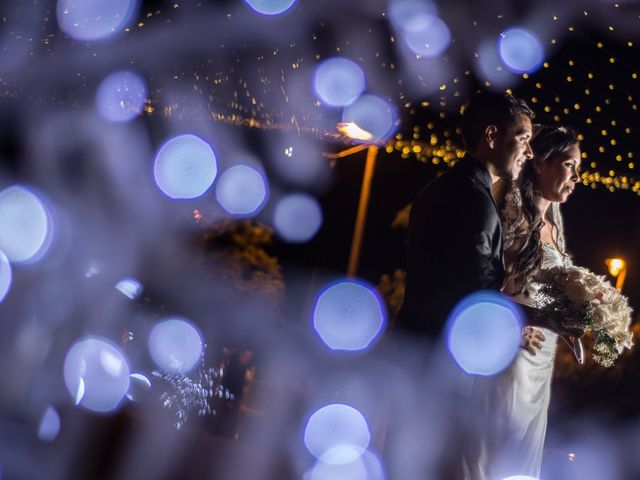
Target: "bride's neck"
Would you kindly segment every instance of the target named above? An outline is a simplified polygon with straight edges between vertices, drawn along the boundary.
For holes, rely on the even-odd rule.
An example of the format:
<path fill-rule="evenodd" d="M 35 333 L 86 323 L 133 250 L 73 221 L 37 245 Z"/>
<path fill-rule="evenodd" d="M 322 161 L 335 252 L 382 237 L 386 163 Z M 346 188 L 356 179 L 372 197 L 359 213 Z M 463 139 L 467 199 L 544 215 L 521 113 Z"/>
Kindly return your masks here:
<path fill-rule="evenodd" d="M 551 204 L 551 202 L 550 201 L 545 199 L 541 196 L 540 195 L 536 195 L 535 199 L 535 203 L 536 207 L 542 218 L 545 218 L 547 211 Z"/>

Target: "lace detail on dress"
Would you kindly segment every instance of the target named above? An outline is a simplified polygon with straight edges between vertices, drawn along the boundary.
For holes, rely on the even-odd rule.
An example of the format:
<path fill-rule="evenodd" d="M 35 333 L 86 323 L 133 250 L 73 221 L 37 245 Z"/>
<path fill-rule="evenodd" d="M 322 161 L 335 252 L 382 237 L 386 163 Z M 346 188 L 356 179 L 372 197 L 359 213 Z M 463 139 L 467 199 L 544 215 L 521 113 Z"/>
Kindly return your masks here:
<path fill-rule="evenodd" d="M 543 242 L 542 247 L 543 254 L 542 263 L 540 270 L 547 270 L 557 267 L 567 268 L 571 263 L 570 257 L 567 255 L 562 253 L 554 244 Z M 537 294 L 541 286 L 539 282 L 539 271 L 527 282 L 525 286 L 527 300 L 528 299 L 527 305 L 537 308 L 540 307 L 537 300 L 538 296 Z"/>
<path fill-rule="evenodd" d="M 511 248 L 517 235 L 521 231 L 524 226 L 524 216 L 522 212 L 522 201 L 519 189 L 512 183 L 508 188 L 503 200 L 500 211 L 503 224 L 503 241 L 505 250 Z"/>

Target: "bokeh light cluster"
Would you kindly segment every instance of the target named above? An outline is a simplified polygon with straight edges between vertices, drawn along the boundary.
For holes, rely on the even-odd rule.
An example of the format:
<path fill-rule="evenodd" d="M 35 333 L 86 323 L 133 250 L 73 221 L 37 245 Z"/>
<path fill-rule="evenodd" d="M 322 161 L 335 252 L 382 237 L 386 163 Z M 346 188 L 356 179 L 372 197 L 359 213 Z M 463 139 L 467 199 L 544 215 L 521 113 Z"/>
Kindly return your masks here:
<path fill-rule="evenodd" d="M 356 409 L 348 405 L 340 404 L 332 404 L 321 408 L 312 414 L 308 420 L 304 432 L 304 443 L 309 452 L 318 459 L 323 459 L 323 463 L 338 464 L 349 463 L 361 456 L 368 447 L 371 437 L 367 423 L 363 415 Z"/>
<path fill-rule="evenodd" d="M 499 39 L 498 46 L 501 58 L 505 65 L 511 70 L 517 73 L 532 73 L 541 66 L 544 59 L 544 52 L 540 42 L 536 35 L 530 31 L 522 28 L 513 28 L 501 34 Z"/>
<path fill-rule="evenodd" d="M 304 434 L 304 443 L 308 451 L 316 458 L 316 462 L 303 478 L 309 480 L 326 480 L 338 478 L 384 480 L 385 476 L 382 465 L 377 456 L 368 449 L 371 439 L 369 427 L 362 413 L 353 407 L 345 404 L 330 404 L 319 409 L 311 415 L 306 424 Z"/>
<path fill-rule="evenodd" d="M 326 104 L 330 106 L 343 107 L 352 103 L 361 95 L 365 88 L 365 75 L 361 67 L 351 60 L 344 58 L 337 57 L 326 60 L 316 68 L 314 76 L 314 85 L 317 96 Z"/>
<path fill-rule="evenodd" d="M 154 166 L 154 174 L 156 183 L 162 192 L 169 197 L 175 199 L 192 199 L 202 196 L 212 185 L 216 177 L 218 168 L 215 153 L 209 144 L 195 135 L 188 134 L 173 137 L 160 148 L 156 156 Z"/>
<path fill-rule="evenodd" d="M 394 132 L 396 126 L 397 116 L 395 109 L 390 103 L 381 97 L 369 94 L 365 94 L 343 109 L 342 122 L 349 123 L 354 123 L 363 130 L 371 134 L 371 139 L 366 143 L 384 143 Z"/>
<path fill-rule="evenodd" d="M 216 185 L 216 197 L 219 204 L 231 215 L 244 216 L 249 216 L 257 214 L 267 199 L 267 183 L 261 173 L 255 169 L 247 165 L 236 165 L 231 167 L 222 173 Z"/>
<path fill-rule="evenodd" d="M 59 414 L 55 408 L 48 405 L 41 419 L 38 429 L 37 435 L 40 440 L 47 442 L 54 441 L 58 435 L 61 427 L 61 422 Z"/>
<path fill-rule="evenodd" d="M 108 340 L 100 337 L 91 336 L 76 343 L 69 349 L 64 362 L 64 378 L 68 391 L 74 399 L 76 404 L 97 412 L 107 412 L 117 408 L 129 389 L 129 367 L 126 359 L 121 350 Z"/>
<path fill-rule="evenodd" d="M 287 11 L 294 5 L 296 0 L 245 0 L 246 4 L 252 8 L 256 12 L 265 15 L 279 15 Z"/>
<path fill-rule="evenodd" d="M 143 289 L 142 284 L 138 280 L 131 278 L 125 278 L 117 283 L 115 288 L 128 298 L 132 300 L 136 300 L 142 293 Z"/>
<path fill-rule="evenodd" d="M 113 122 L 121 123 L 130 121 L 142 113 L 147 95 L 147 88 L 142 78 L 133 72 L 129 71 L 119 71 L 109 75 L 103 80 L 99 86 L 96 95 L 96 108 L 98 112 L 105 120 Z"/>
<path fill-rule="evenodd" d="M 461 368 L 467 373 L 485 376 L 495 375 L 509 366 L 520 349 L 521 331 L 523 324 L 521 309 L 505 296 L 491 291 L 483 291 L 471 295 L 462 300 L 455 308 L 448 319 L 447 330 L 447 342 L 450 353 Z"/>
<path fill-rule="evenodd" d="M 137 13 L 139 6 L 138 0 L 114 0 L 107 2 L 99 0 L 58 0 L 56 10 L 59 26 L 63 32 L 79 41 L 93 41 L 108 38 L 122 31 L 132 20 Z"/>
<path fill-rule="evenodd" d="M 367 349 L 378 337 L 383 328 L 386 321 L 386 314 L 384 304 L 374 288 L 361 282 L 347 280 L 338 282 L 324 289 L 318 296 L 315 303 L 313 313 L 313 327 L 322 340 L 330 349 L 335 350 L 355 351 Z"/>
<path fill-rule="evenodd" d="M 203 351 L 203 344 L 200 332 L 189 320 L 180 317 L 163 320 L 152 329 L 149 338 L 149 349 L 152 359 L 160 369 L 170 373 L 184 373 L 192 369 L 200 359 Z"/>
<path fill-rule="evenodd" d="M 9 291 L 11 286 L 12 280 L 12 273 L 11 266 L 7 257 L 0 250 L 0 303 L 2 302 Z"/>
<path fill-rule="evenodd" d="M 449 422 L 463 414 L 448 398 L 449 378 L 395 375 L 377 345 L 388 321 L 383 301 L 372 285 L 352 280 L 329 284 L 316 295 L 312 318 L 300 329 L 298 302 L 306 312 L 318 289 L 318 272 L 343 264 L 334 249 L 323 259 L 307 253 L 336 239 L 333 199 L 347 177 L 356 191 L 357 162 L 334 162 L 326 158 L 359 142 L 379 144 L 378 171 L 388 173 L 407 159 L 427 162 L 436 169 L 453 167 L 463 155 L 458 128 L 462 102 L 478 87 L 511 92 L 528 100 L 542 123 L 561 121 L 579 126 L 582 151 L 582 185 L 640 194 L 637 166 L 637 2 L 587 2 L 583 5 L 530 3 L 525 10 L 511 9 L 503 2 L 452 3 L 426 0 L 363 2 L 273 0 L 144 2 L 137 0 L 56 0 L 25 3 L 18 0 L 3 3 L 0 62 L 3 126 L 0 138 L 0 317 L 3 321 L 1 360 L 6 375 L 1 395 L 1 478 L 95 478 L 94 468 L 106 468 L 114 478 L 161 478 L 168 470 L 189 479 L 194 464 L 204 468 L 196 476 L 256 478 L 279 466 L 280 447 L 251 462 L 236 450 L 251 444 L 229 441 L 230 456 L 216 445 L 211 462 L 208 440 L 182 456 L 184 435 L 177 436 L 157 411 L 190 400 L 165 380 L 173 376 L 186 385 L 204 371 L 215 372 L 197 390 L 200 400 L 216 396 L 217 417 L 188 425 L 218 436 L 231 418 L 227 439 L 279 439 L 296 457 L 284 468 L 307 479 L 384 479 L 384 469 L 371 445 L 385 438 L 385 412 L 403 415 L 411 433 L 384 453 L 394 464 L 394 479 L 427 477 L 437 456 L 451 453 Z M 519 354 L 520 311 L 500 296 L 479 296 L 462 301 L 451 317 L 446 336 L 448 352 L 465 373 L 495 376 Z M 639 428 L 625 419 L 625 424 L 593 435 L 588 430 L 546 454 L 552 468 L 590 478 L 630 478 L 640 472 L 637 459 L 628 453 Z M 439 364 L 425 359 L 425 343 L 397 354 L 422 373 Z M 341 368 L 354 378 L 346 387 L 318 394 L 318 384 Z M 370 137 L 347 140 L 335 130 L 339 122 L 354 123 Z M 309 417 L 301 446 L 298 410 L 306 404 L 325 405 Z M 384 203 L 391 208 L 416 179 L 410 172 Z M 288 270 L 299 253 L 302 280 L 291 282 Z M 370 374 L 375 381 L 375 393 L 354 395 Z M 262 161 L 253 163 L 234 161 L 232 152 L 242 151 Z M 209 346 L 209 370 L 196 368 Z M 623 364 L 622 373 L 619 378 L 634 378 L 632 367 Z M 275 239 L 259 225 L 262 220 L 274 227 Z M 538 480 L 518 474 L 503 480 Z M 159 452 L 151 463 L 141 452 Z M 426 177 L 437 172 L 417 166 Z M 195 321 L 170 315 L 181 311 Z M 366 233 L 364 243 L 379 241 Z M 565 425 L 549 424 L 558 433 Z M 378 272 L 366 274 L 375 283 Z"/>
<path fill-rule="evenodd" d="M 133 401 L 137 401 L 143 398 L 146 392 L 150 390 L 151 386 L 151 382 L 148 377 L 141 373 L 131 373 L 130 376 L 130 386 L 129 390 L 126 395 L 128 399 Z"/>
<path fill-rule="evenodd" d="M 301 193 L 294 193 L 286 196 L 279 200 L 276 205 L 274 215 L 274 225 L 278 233 L 285 241 L 293 243 L 301 243 L 309 241 L 318 231 L 322 224 L 323 217 L 321 208 L 318 201 L 310 195 Z"/>
<path fill-rule="evenodd" d="M 24 263 L 34 262 L 43 256 L 51 241 L 52 231 L 52 225 L 45 205 L 38 196 L 28 189 L 21 186 L 12 186 L 0 191 L 0 249 L 11 262 Z"/>

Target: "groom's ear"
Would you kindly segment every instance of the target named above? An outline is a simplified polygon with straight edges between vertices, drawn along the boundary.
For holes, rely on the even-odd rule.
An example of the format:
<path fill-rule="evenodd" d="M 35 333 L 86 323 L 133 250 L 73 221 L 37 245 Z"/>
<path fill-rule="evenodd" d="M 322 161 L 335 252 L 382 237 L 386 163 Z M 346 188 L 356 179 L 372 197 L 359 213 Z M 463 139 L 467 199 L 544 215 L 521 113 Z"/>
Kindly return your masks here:
<path fill-rule="evenodd" d="M 497 126 L 492 124 L 493 125 L 488 125 L 485 129 L 484 134 L 484 138 L 489 148 L 493 149 L 497 142 L 498 129 Z"/>

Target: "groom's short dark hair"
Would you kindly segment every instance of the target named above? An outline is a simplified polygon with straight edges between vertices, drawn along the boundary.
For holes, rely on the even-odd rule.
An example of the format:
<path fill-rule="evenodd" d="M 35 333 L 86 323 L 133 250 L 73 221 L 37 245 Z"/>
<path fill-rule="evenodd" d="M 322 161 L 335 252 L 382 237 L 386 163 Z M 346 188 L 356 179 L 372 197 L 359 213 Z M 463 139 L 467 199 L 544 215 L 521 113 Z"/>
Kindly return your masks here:
<path fill-rule="evenodd" d="M 524 100 L 519 99 L 508 93 L 497 93 L 484 91 L 477 94 L 471 99 L 470 99 L 463 112 L 461 131 L 466 150 L 470 152 L 475 151 L 478 146 L 480 139 L 488 125 L 495 125 L 500 129 L 506 129 L 514 119 L 517 114 L 522 114 L 532 119 L 536 116 Z"/>

